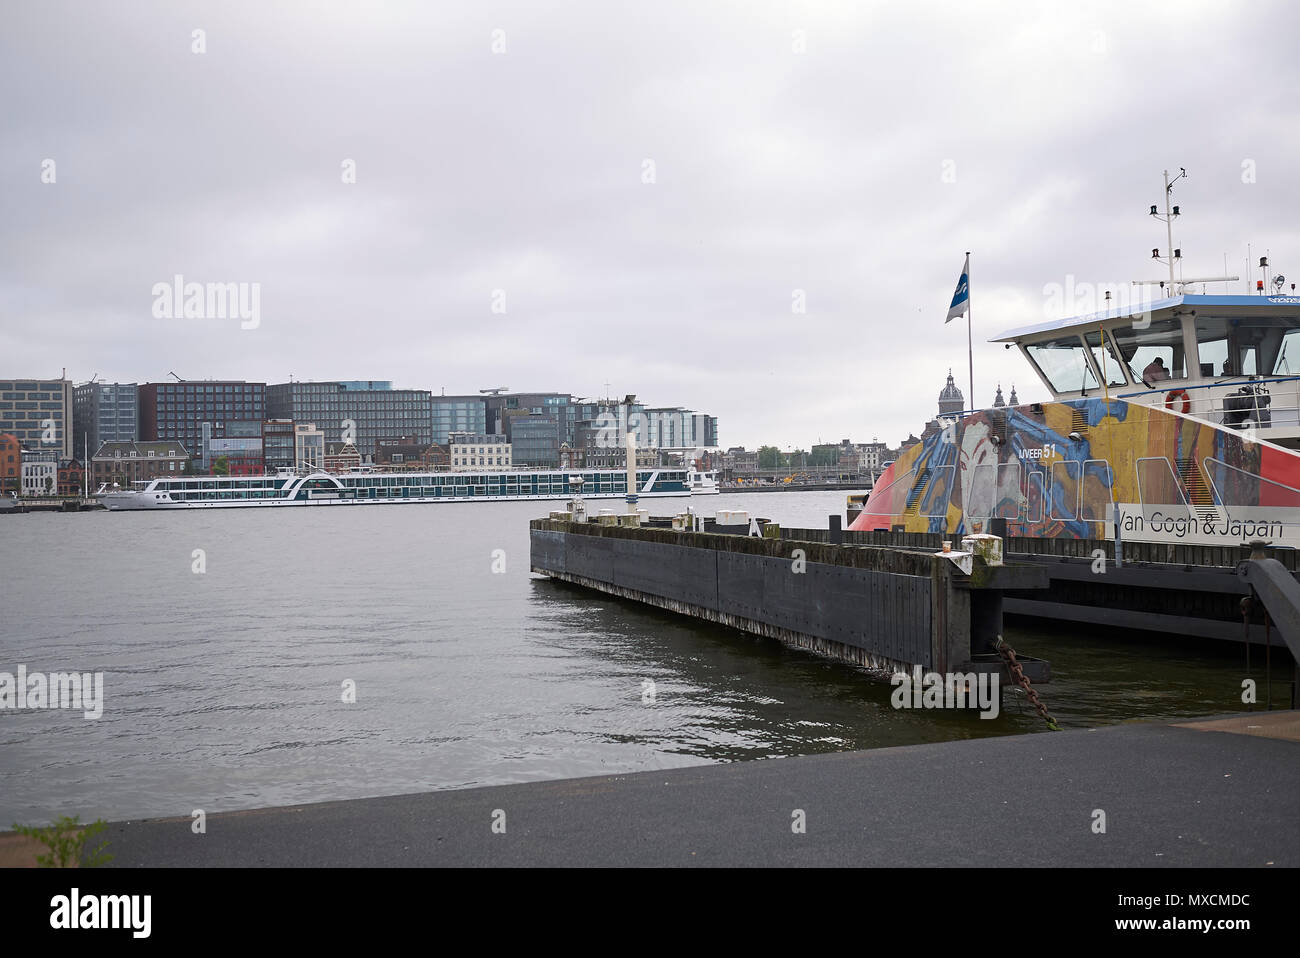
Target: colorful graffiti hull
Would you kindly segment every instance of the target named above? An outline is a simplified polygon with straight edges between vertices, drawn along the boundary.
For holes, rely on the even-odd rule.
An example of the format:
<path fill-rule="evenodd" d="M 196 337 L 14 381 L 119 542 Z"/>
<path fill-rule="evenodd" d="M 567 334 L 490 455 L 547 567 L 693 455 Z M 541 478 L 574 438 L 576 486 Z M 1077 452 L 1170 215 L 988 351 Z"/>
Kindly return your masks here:
<path fill-rule="evenodd" d="M 1249 435 L 1174 412 L 1117 399 L 1086 399 L 987 410 L 941 424 L 884 471 L 851 530 L 887 529 L 957 535 L 989 531 L 993 519 L 1005 519 L 1008 536 L 1114 538 L 1118 516 L 1120 537 L 1140 541 L 1235 545 L 1258 537 L 1280 545 L 1300 546 L 1300 455 Z"/>

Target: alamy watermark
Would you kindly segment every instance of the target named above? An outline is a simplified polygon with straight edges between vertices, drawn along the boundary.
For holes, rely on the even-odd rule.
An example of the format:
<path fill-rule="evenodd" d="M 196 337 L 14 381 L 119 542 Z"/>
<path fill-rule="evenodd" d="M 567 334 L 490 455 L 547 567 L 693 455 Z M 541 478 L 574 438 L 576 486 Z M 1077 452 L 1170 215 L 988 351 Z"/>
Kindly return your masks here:
<path fill-rule="evenodd" d="M 891 705 L 896 709 L 979 709 L 981 719 L 995 719 L 1000 712 L 1000 676 L 992 672 L 948 673 L 926 672 L 918 664 L 910 675 L 900 671 L 891 675 L 891 684 L 895 687 L 891 695 Z"/>
<path fill-rule="evenodd" d="M 0 670 L 0 709 L 81 709 L 85 719 L 95 720 L 102 716 L 104 700 L 103 689 L 103 672 L 90 673 L 62 672 L 49 673 L 29 672 L 24 664 L 19 664 L 16 674 Z"/>
<path fill-rule="evenodd" d="M 1100 283 L 1077 281 L 1073 274 L 1067 274 L 1064 283 L 1048 283 L 1043 286 L 1044 314 L 1049 320 L 1067 316 L 1080 316 L 1114 311 L 1131 319 L 1134 328 L 1145 329 L 1151 325 L 1151 311 L 1143 290 L 1130 282 Z"/>
<path fill-rule="evenodd" d="M 176 274 L 171 283 L 163 282 L 155 283 L 150 290 L 153 296 L 152 315 L 159 319 L 215 319 L 238 318 L 242 329 L 257 329 L 260 325 L 260 282 L 201 283 L 185 281 L 183 274 Z"/>
<path fill-rule="evenodd" d="M 51 912 L 49 923 L 51 928 L 57 930 L 100 929 L 117 929 L 130 930 L 135 939 L 149 938 L 151 933 L 151 895 L 131 894 L 116 895 L 104 894 L 83 894 L 74 886 L 67 895 L 57 895 L 50 899 Z"/>

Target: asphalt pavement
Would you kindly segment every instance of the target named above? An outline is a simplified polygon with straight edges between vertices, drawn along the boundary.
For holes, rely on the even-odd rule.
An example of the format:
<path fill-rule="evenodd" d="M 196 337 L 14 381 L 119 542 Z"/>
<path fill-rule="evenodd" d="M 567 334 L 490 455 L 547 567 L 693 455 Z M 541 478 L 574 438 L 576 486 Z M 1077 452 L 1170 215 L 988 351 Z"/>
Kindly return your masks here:
<path fill-rule="evenodd" d="M 1295 712 L 1276 712 L 1182 725 L 1147 723 L 694 767 L 641 773 L 424 793 L 207 815 L 205 834 L 193 834 L 190 818 L 113 823 L 104 834 L 117 867 L 146 866 L 455 866 L 1295 866 L 1300 863 L 1300 753 Z"/>

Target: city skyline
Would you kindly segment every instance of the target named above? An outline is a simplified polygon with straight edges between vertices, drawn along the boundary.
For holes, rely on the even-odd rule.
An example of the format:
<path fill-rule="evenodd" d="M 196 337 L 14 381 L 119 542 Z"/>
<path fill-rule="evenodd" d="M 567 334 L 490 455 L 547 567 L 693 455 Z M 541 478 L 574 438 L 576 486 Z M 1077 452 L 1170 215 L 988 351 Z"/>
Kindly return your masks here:
<path fill-rule="evenodd" d="M 280 383 L 224 377 L 211 379 L 125 380 L 109 379 L 81 380 L 68 376 L 65 380 L 69 385 L 74 401 L 70 403 L 72 428 L 68 431 L 73 438 L 71 458 L 81 458 L 81 436 L 87 431 L 86 419 L 98 415 L 98 393 L 90 391 L 96 398 L 93 406 L 89 405 L 84 409 L 78 408 L 82 401 L 80 394 L 88 386 L 109 387 L 129 387 L 133 389 L 171 385 L 175 383 L 204 383 L 217 384 L 236 383 L 274 387 L 304 384 L 308 385 L 371 384 L 379 391 L 406 392 L 429 392 L 432 399 L 480 400 L 486 403 L 493 394 L 518 397 L 543 395 L 570 396 L 574 404 L 589 406 L 606 403 L 621 404 L 623 399 L 613 396 L 583 397 L 576 394 L 537 390 L 501 391 L 503 387 L 494 387 L 473 392 L 435 393 L 424 387 L 398 385 L 391 380 L 321 380 L 297 378 Z M 819 431 L 815 436 L 806 435 L 787 444 L 776 443 L 762 437 L 751 443 L 724 441 L 709 447 L 724 450 L 730 448 L 756 449 L 770 445 L 785 452 L 809 451 L 813 446 L 851 442 L 856 445 L 879 442 L 879 432 L 867 429 L 855 434 L 833 438 Z M 142 439 L 138 400 L 130 402 L 131 413 L 129 431 L 122 433 L 122 438 Z M 934 418 L 933 413 L 926 413 L 919 420 L 914 429 L 909 430 L 895 442 L 885 439 L 884 444 L 891 448 L 897 448 L 909 438 L 920 433 L 927 423 Z M 696 417 L 716 418 L 687 406 L 649 406 L 633 394 L 638 405 L 649 411 L 678 410 Z M 306 423 L 308 419 L 301 419 L 287 414 L 273 415 L 268 411 L 272 403 L 268 401 L 262 420 L 290 419 Z M 1000 404 L 1003 392 L 1000 382 L 994 386 L 995 397 L 987 405 Z M 0 368 L 0 379 L 20 380 L 28 377 L 10 375 Z M 439 413 L 435 412 L 434 433 L 445 433 L 449 429 L 445 426 L 440 429 L 436 424 Z M 953 385 L 951 369 L 948 376 L 948 389 L 954 388 L 961 394 L 960 387 Z M 399 430 L 391 436 L 382 431 L 374 433 L 376 438 L 381 434 L 387 438 L 398 438 Z M 118 438 L 117 432 L 112 432 L 108 438 Z M 470 429 L 469 425 L 463 424 L 457 428 Z M 92 445 L 96 446 L 105 439 L 101 438 Z M 187 449 L 192 445 L 198 447 L 197 442 L 187 444 Z M 939 408 L 943 410 L 942 394 Z M 1007 390 L 1014 392 L 1014 384 Z M 872 438 L 866 438 L 869 431 Z M 438 443 L 445 446 L 445 440 Z"/>
<path fill-rule="evenodd" d="M 1293 277 L 1300 268 L 1300 236 L 1293 221 L 1300 185 L 1289 173 L 1300 139 L 1288 90 L 1297 87 L 1287 4 L 1266 4 L 1251 18 L 1207 5 L 1101 3 L 1063 12 L 1020 3 L 987 10 L 955 5 L 916 32 L 905 11 L 848 5 L 743 11 L 678 4 L 641 12 L 578 4 L 556 12 L 511 3 L 473 10 L 389 7 L 366 11 L 144 3 L 113 11 L 55 3 L 24 7 L 0 41 L 0 76 L 14 90 L 39 85 L 40 96 L 14 97 L 0 159 L 8 212 L 0 227 L 0 355 L 15 374 L 160 381 L 167 377 L 331 381 L 379 373 L 406 387 L 460 394 L 503 383 L 563 382 L 578 395 L 664 395 L 719 416 L 730 444 L 798 446 L 813 421 L 823 438 L 914 433 L 930 414 L 932 384 L 954 366 L 966 386 L 966 330 L 943 319 L 968 249 L 977 402 L 1014 382 L 1026 403 L 1048 397 L 1025 360 L 988 339 L 1007 329 L 1090 311 L 1109 289 L 1122 299 L 1162 271 L 1149 257 L 1166 235 L 1145 213 L 1161 200 L 1161 170 L 1188 169 L 1173 195 L 1183 210 L 1174 235 L 1190 275 L 1237 273 L 1236 293 L 1253 286 L 1247 247 Z M 1264 91 L 1229 106 L 1224 78 L 1240 91 Z"/>

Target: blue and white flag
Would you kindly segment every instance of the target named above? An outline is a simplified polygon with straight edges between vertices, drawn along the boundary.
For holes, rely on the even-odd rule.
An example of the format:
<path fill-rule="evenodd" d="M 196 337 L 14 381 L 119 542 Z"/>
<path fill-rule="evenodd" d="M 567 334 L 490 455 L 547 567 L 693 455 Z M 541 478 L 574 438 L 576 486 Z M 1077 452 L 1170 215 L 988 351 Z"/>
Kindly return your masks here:
<path fill-rule="evenodd" d="M 969 254 L 968 252 L 945 322 L 946 323 L 957 317 L 964 315 L 967 311 L 969 306 Z"/>

